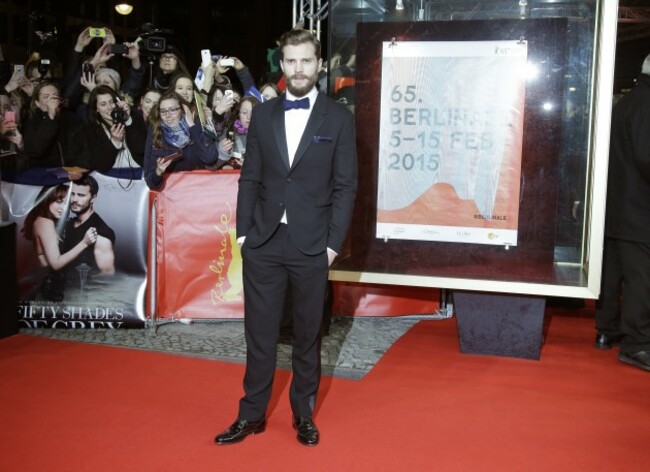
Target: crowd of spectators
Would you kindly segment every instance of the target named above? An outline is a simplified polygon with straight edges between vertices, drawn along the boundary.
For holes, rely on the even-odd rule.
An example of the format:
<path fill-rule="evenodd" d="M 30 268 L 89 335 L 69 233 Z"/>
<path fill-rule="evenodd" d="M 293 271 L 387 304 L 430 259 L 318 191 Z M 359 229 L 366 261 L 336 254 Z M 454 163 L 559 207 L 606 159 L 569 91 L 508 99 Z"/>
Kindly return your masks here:
<path fill-rule="evenodd" d="M 153 56 L 143 48 L 141 39 L 119 45 L 110 29 L 87 27 L 79 34 L 66 62 L 55 67 L 35 53 L 23 64 L 9 64 L 0 51 L 0 140 L 3 156 L 0 162 L 3 171 L 19 171 L 35 168 L 62 168 L 68 170 L 71 177 L 90 171 L 109 172 L 113 169 L 139 169 L 150 187 L 159 188 L 164 172 L 199 169 L 239 169 L 245 156 L 246 133 L 253 107 L 263 101 L 279 96 L 284 88 L 277 70 L 273 73 L 273 63 L 257 83 L 248 67 L 238 57 L 214 56 L 194 73 L 187 68 L 181 49 L 169 44 Z M 205 154 L 191 151 L 199 142 L 211 148 Z M 53 70 L 61 70 L 60 76 L 53 76 Z"/>

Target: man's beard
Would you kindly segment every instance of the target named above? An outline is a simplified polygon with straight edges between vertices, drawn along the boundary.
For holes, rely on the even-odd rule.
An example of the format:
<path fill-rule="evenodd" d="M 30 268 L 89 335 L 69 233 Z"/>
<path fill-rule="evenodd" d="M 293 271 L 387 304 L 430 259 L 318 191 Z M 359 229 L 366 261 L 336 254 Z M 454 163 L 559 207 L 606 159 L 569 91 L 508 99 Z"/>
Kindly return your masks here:
<path fill-rule="evenodd" d="M 90 207 L 90 205 L 82 206 L 84 205 L 72 205 L 70 209 L 77 217 L 89 211 Z"/>
<path fill-rule="evenodd" d="M 291 81 L 296 77 L 295 73 L 291 78 L 287 78 L 286 85 L 288 91 L 295 97 L 300 98 L 304 96 L 312 90 L 318 79 L 317 75 L 311 76 L 304 75 L 300 75 L 300 78 L 308 79 L 304 86 L 298 87 L 294 86 Z"/>

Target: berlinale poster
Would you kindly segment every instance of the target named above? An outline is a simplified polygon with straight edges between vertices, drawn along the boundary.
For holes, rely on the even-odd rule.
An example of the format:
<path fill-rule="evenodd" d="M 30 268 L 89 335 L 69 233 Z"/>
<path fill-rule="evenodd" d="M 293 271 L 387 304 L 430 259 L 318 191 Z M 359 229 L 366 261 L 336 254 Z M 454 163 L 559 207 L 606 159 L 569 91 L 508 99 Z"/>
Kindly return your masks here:
<path fill-rule="evenodd" d="M 522 41 L 425 41 L 387 42 L 383 44 L 382 67 L 377 219 L 376 238 L 516 246 L 517 242 L 526 71 L 527 43 Z"/>

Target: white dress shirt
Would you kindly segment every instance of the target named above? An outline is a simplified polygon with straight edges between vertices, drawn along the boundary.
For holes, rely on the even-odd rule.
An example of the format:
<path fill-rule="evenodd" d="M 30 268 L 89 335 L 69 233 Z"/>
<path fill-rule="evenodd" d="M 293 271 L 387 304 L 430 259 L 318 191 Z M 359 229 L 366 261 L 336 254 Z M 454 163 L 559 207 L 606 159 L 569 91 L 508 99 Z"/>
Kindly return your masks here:
<path fill-rule="evenodd" d="M 305 96 L 309 98 L 309 109 L 293 109 L 285 111 L 285 131 L 287 143 L 288 154 L 290 167 L 292 166 L 295 155 L 309 118 L 318 94 L 317 90 L 315 87 Z M 287 90 L 285 100 L 294 100 L 298 99 Z M 281 223 L 288 224 L 286 210 L 281 219 Z"/>

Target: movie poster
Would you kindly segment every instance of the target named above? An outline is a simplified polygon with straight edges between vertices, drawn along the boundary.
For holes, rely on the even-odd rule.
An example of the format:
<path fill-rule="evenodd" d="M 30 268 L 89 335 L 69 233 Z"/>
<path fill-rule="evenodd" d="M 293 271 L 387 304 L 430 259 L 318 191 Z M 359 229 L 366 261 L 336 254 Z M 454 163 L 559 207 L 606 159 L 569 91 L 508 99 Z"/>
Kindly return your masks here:
<path fill-rule="evenodd" d="M 18 316 L 21 328 L 104 328 L 113 329 L 145 327 L 144 301 L 147 269 L 146 246 L 148 218 L 148 190 L 143 180 L 118 178 L 94 172 L 74 181 L 59 179 L 44 185 L 2 182 L 3 214 L 8 214 L 8 220 L 16 223 L 16 246 L 18 297 Z"/>
<path fill-rule="evenodd" d="M 424 41 L 388 42 L 383 43 L 377 214 L 376 238 L 516 246 L 517 242 L 527 51 L 527 42 L 523 41 Z"/>

